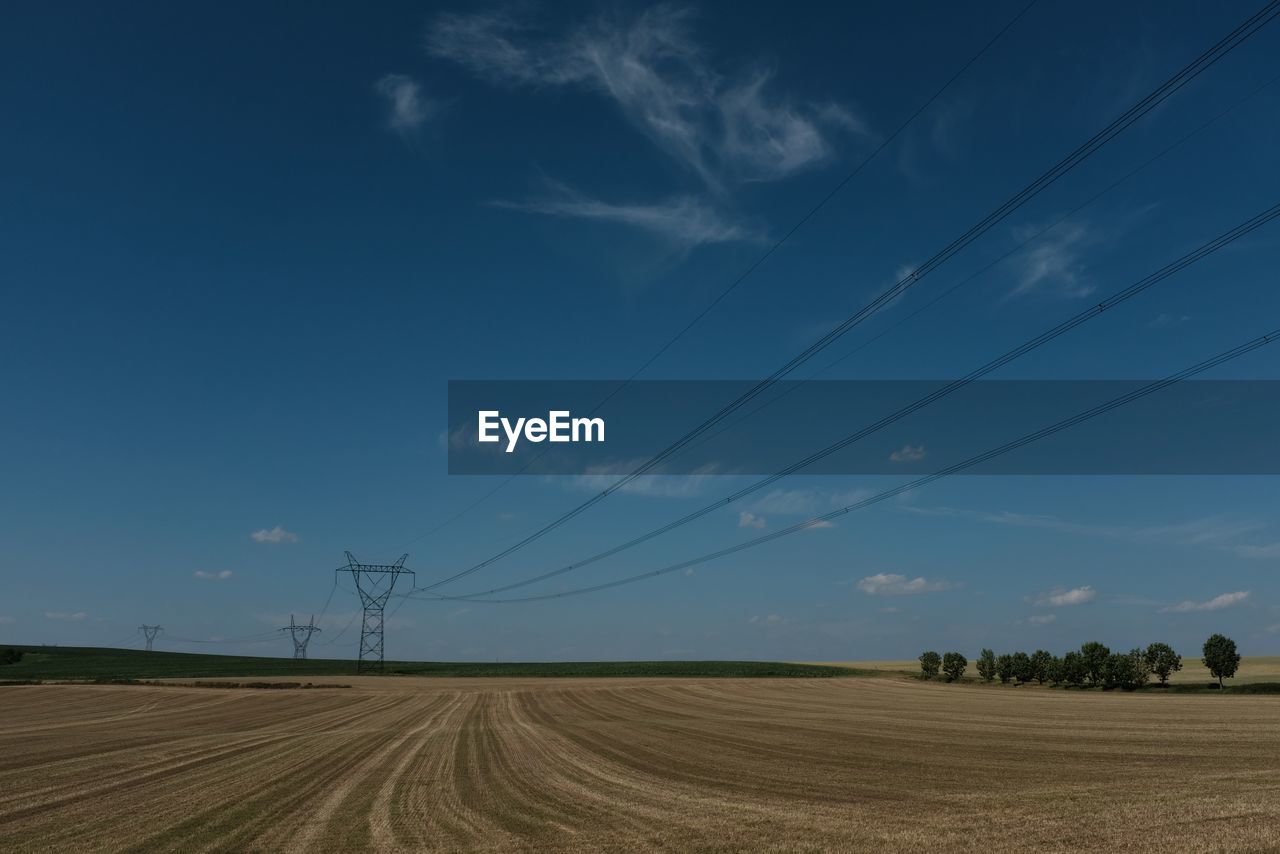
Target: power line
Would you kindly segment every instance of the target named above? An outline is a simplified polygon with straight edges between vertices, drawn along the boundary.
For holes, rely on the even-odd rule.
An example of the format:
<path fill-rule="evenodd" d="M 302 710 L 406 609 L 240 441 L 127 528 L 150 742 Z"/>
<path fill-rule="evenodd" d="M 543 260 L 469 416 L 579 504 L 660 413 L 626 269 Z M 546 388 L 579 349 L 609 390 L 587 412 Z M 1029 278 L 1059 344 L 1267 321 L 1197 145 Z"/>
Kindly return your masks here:
<path fill-rule="evenodd" d="M 839 181 L 777 240 L 724 288 L 713 300 L 663 344 L 592 409 L 589 415 L 594 414 L 650 367 L 700 322 L 798 232 L 930 107 L 1011 28 L 1028 13 L 1038 0 L 1031 0 L 994 35 L 873 150 Z M 548 451 L 544 448 L 514 473 L 508 476 L 487 492 L 429 530 L 406 542 L 402 547 L 407 547 L 440 531 L 485 502 L 540 460 Z"/>
<path fill-rule="evenodd" d="M 748 420 L 796 391 L 809 381 L 828 372 L 837 365 L 869 347 L 956 292 L 961 288 L 994 268 L 1120 186 L 1280 80 L 1280 75 L 1275 75 L 1245 95 L 1086 200 L 967 276 L 875 335 L 844 353 L 809 375 L 806 379 L 789 386 L 785 390 L 715 431 L 704 436 L 687 450 L 699 447 Z"/>
<path fill-rule="evenodd" d="M 936 389 L 923 397 L 756 482 L 736 491 L 725 497 L 628 541 L 568 565 L 527 578 L 475 593 L 439 598 L 460 599 L 492 595 L 526 586 L 574 571 L 642 544 L 712 513 L 777 482 L 946 397 L 1142 293 L 1171 276 L 1227 246 L 1280 216 L 1279 203 L 1196 248 L 1128 286 L 982 365 L 967 374 Z"/>
<path fill-rule="evenodd" d="M 634 470 L 541 528 L 488 558 L 423 588 L 431 590 L 472 574 L 540 539 L 653 469 L 715 425 L 766 390 L 863 321 L 891 302 L 1042 191 L 1048 188 L 1241 44 L 1277 15 L 1280 0 L 1272 0 L 1268 4 L 1065 157 L 936 253 L 917 268 L 743 394 Z"/>
<path fill-rule="evenodd" d="M 916 489 L 1067 429 L 1239 357 L 1280 339 L 1280 330 L 1275 330 L 1182 370 L 1161 380 L 1157 380 L 1104 403 L 933 473 L 830 512 L 739 544 L 658 569 L 591 586 L 541 595 L 500 599 L 471 598 L 469 602 L 507 603 L 545 600 L 585 594 L 621 586 L 696 566 L 761 545 L 818 525 Z"/>

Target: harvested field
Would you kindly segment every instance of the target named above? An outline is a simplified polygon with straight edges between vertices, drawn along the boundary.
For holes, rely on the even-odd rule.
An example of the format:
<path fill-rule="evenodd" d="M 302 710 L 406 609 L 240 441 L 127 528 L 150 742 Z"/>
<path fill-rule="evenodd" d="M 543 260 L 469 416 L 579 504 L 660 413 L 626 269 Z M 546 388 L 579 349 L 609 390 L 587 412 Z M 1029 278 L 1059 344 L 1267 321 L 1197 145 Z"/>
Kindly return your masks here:
<path fill-rule="evenodd" d="M 932 849 L 1256 850 L 1280 848 L 1280 702 L 1272 697 L 1009 691 L 892 679 L 446 679 L 350 677 L 353 688 L 292 691 L 93 685 L 18 686 L 0 688 L 0 850 L 449 850 L 913 850 Z"/>

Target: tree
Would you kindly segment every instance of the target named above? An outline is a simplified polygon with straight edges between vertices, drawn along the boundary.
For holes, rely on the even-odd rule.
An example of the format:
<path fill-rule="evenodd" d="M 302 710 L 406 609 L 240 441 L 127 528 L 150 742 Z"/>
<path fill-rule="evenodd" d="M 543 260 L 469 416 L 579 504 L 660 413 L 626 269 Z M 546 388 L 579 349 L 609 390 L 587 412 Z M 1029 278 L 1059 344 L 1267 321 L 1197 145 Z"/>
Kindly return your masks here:
<path fill-rule="evenodd" d="M 942 669 L 947 677 L 948 681 L 953 682 L 961 680 L 968 666 L 968 661 L 965 656 L 957 652 L 948 652 L 943 656 L 942 665 Z"/>
<path fill-rule="evenodd" d="M 1012 662 L 1013 676 L 1020 684 L 1032 680 L 1032 666 L 1030 657 L 1027 653 L 1019 651 L 1012 654 Z"/>
<path fill-rule="evenodd" d="M 934 678 L 938 675 L 941 664 L 941 658 L 937 652 L 933 651 L 925 651 L 919 657 L 921 668 L 922 677 L 928 679 Z"/>
<path fill-rule="evenodd" d="M 1065 663 L 1063 657 L 1051 656 L 1050 661 L 1045 670 L 1047 679 L 1054 685 L 1062 684 L 1067 681 L 1066 675 Z"/>
<path fill-rule="evenodd" d="M 1030 657 L 1030 669 L 1031 677 L 1036 680 L 1039 684 L 1044 684 L 1046 680 L 1050 678 L 1050 668 L 1054 659 L 1050 652 L 1043 650 L 1037 650 Z"/>
<path fill-rule="evenodd" d="M 1221 634 L 1215 633 L 1206 640 L 1203 647 L 1203 663 L 1213 677 L 1217 679 L 1221 688 L 1223 678 L 1234 677 L 1241 658 L 1234 641 Z"/>
<path fill-rule="evenodd" d="M 0 650 L 0 665 L 5 665 L 17 663 L 23 658 L 23 651 L 10 648 Z"/>
<path fill-rule="evenodd" d="M 1145 664 L 1143 650 L 1135 648 L 1128 653 L 1115 653 L 1108 656 L 1103 669 L 1103 685 L 1108 688 L 1121 688 L 1127 690 L 1133 690 L 1145 684 L 1149 674 Z"/>
<path fill-rule="evenodd" d="M 1084 684 L 1087 677 L 1087 672 L 1083 657 L 1079 652 L 1069 651 L 1063 658 L 1063 680 L 1068 684 L 1078 687 Z"/>
<path fill-rule="evenodd" d="M 996 661 L 996 671 L 1001 683 L 1008 683 L 1015 675 L 1014 671 L 1013 656 L 1007 654 L 1003 654 L 998 657 Z"/>
<path fill-rule="evenodd" d="M 1104 682 L 1105 671 L 1110 652 L 1109 648 L 1100 642 L 1092 641 L 1081 645 L 1080 654 L 1085 674 L 1091 684 L 1096 686 Z"/>
<path fill-rule="evenodd" d="M 991 682 L 997 675 L 997 664 L 994 651 L 985 647 L 981 652 L 976 666 L 980 677 L 987 682 Z"/>
<path fill-rule="evenodd" d="M 1154 673 L 1159 679 L 1161 685 L 1166 685 L 1170 674 L 1182 670 L 1182 658 L 1169 645 L 1161 642 L 1157 642 L 1149 645 L 1143 654 L 1144 663 L 1149 672 Z"/>

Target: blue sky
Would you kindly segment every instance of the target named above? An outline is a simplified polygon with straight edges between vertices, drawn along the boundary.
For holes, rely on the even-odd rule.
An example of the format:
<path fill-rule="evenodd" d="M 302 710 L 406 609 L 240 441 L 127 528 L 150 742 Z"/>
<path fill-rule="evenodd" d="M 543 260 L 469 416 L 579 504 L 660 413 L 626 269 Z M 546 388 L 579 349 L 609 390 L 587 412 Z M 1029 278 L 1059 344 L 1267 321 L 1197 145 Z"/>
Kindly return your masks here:
<path fill-rule="evenodd" d="M 431 537 L 421 536 L 493 487 L 491 478 L 447 476 L 442 436 L 448 379 L 610 379 L 628 376 L 755 260 L 1020 10 L 1021 2 L 913 9 L 884 2 L 798 15 L 792 6 L 454 5 L 152 7 L 129 10 L 79 3 L 13 10 L 0 38 L 0 96 L 9 120 L 0 141 L 0 231 L 1 543 L 0 640 L 109 644 L 144 622 L 166 625 L 162 648 L 289 654 L 288 644 L 182 643 L 253 635 L 321 609 L 345 548 L 371 561 L 408 553 L 421 583 L 464 569 L 569 509 L 599 487 L 574 478 L 521 478 Z M 1188 654 L 1213 630 L 1235 636 L 1245 654 L 1280 653 L 1280 485 L 1274 477 L 959 477 L 812 531 L 674 576 L 587 596 L 511 606 L 412 601 L 397 610 L 387 634 L 389 656 L 459 659 L 674 657 L 844 659 L 913 656 L 923 648 L 1064 648 L 1095 638 L 1120 648 L 1163 638 Z M 1069 10 L 1039 3 L 819 213 L 644 374 L 653 379 L 761 378 L 924 260 L 1241 22 L 1249 10 L 1230 6 L 1084 3 Z M 954 378 L 1279 201 L 1280 85 L 1280 25 L 1273 24 L 805 369 L 852 350 L 1199 128 L 1185 141 L 983 275 L 832 369 L 832 378 Z M 1000 372 L 1000 378 L 1156 378 L 1280 326 L 1274 224 Z M 732 477 L 648 480 L 457 586 L 460 594 L 553 568 L 667 521 L 743 485 Z M 629 575 L 784 526 L 894 478 L 796 477 L 783 488 L 538 589 L 547 591 Z M 350 581 L 333 595 L 314 654 L 353 655 Z M 1280 379 L 1280 354 L 1266 348 L 1210 376 Z"/>

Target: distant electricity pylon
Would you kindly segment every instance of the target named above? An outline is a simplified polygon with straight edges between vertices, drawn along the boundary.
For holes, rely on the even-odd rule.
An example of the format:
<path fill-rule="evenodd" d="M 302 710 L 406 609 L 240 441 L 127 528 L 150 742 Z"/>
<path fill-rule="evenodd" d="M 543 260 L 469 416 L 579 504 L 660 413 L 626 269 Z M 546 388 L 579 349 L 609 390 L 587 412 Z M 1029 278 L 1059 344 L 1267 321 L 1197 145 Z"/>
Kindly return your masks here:
<path fill-rule="evenodd" d="M 307 625 L 301 625 L 296 623 L 293 615 L 291 614 L 290 625 L 279 630 L 289 632 L 294 646 L 294 660 L 303 660 L 307 658 L 307 646 L 312 634 L 322 630 L 314 624 L 314 614 Z"/>
<path fill-rule="evenodd" d="M 413 576 L 413 571 L 404 569 L 403 565 L 408 556 L 404 554 L 392 565 L 361 564 L 347 550 L 348 567 L 344 571 L 351 572 L 363 606 L 362 628 L 357 672 L 383 671 L 384 653 L 384 609 L 399 576 L 405 574 Z"/>
<path fill-rule="evenodd" d="M 138 628 L 143 634 L 145 638 L 145 649 L 149 652 L 153 650 L 153 643 L 155 638 L 164 628 L 158 625 L 143 625 Z"/>

